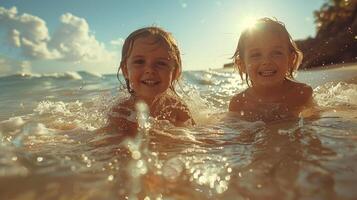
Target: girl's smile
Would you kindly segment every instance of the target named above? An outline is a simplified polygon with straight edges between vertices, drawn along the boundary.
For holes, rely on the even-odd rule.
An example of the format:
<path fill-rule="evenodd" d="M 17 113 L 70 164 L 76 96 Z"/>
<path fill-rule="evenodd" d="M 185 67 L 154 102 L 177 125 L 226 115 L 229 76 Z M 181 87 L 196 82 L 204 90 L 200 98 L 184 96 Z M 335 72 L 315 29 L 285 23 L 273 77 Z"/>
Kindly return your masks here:
<path fill-rule="evenodd" d="M 123 68 L 123 74 L 129 81 L 130 87 L 134 92 L 135 96 L 145 101 L 150 105 L 156 97 L 166 92 L 171 85 L 173 80 L 175 80 L 177 71 L 175 67 L 174 59 L 171 58 L 169 47 L 162 42 L 151 36 L 137 38 L 133 44 L 131 52 Z"/>
<path fill-rule="evenodd" d="M 277 70 L 259 70 L 258 73 L 259 75 L 265 77 L 269 77 L 274 76 L 277 72 Z"/>
<path fill-rule="evenodd" d="M 243 63 L 245 72 L 247 73 L 253 85 L 260 87 L 268 87 L 275 86 L 283 82 L 289 70 L 289 68 L 292 64 L 293 57 L 290 52 L 288 47 L 288 43 L 285 38 L 281 37 L 281 35 L 268 32 L 263 34 L 259 32 L 248 37 L 245 43 L 246 48 L 245 52 L 246 52 L 243 58 Z"/>

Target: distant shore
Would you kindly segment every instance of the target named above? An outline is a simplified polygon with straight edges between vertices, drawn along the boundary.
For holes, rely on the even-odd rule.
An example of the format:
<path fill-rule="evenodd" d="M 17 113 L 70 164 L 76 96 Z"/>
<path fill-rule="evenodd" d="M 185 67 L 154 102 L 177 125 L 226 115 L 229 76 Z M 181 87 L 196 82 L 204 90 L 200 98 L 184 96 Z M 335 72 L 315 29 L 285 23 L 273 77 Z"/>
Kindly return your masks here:
<path fill-rule="evenodd" d="M 333 64 L 321 66 L 316 66 L 308 68 L 300 69 L 301 70 L 315 70 L 328 69 L 332 68 L 347 67 L 357 65 L 357 62 L 354 62 L 350 63 L 343 63 Z M 223 69 L 229 69 L 234 67 L 234 63 L 233 62 L 231 63 L 227 63 L 223 65 Z"/>
<path fill-rule="evenodd" d="M 342 63 L 338 64 L 321 66 L 303 69 L 300 69 L 297 74 L 296 80 L 306 83 L 310 85 L 315 88 L 320 85 L 324 84 L 328 82 L 338 82 L 342 81 L 344 82 L 357 84 L 357 63 Z M 226 72 L 232 72 L 236 71 L 232 63 L 232 67 L 227 67 L 215 70 L 215 71 Z"/>

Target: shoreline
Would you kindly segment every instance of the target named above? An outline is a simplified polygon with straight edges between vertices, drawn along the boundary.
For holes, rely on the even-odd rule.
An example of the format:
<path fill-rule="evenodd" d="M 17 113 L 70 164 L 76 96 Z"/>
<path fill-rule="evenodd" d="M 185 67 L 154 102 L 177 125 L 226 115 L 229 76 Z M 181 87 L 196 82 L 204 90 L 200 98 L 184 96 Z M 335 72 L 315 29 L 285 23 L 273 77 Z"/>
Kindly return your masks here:
<path fill-rule="evenodd" d="M 295 79 L 300 82 L 306 83 L 314 88 L 318 86 L 322 85 L 328 82 L 339 82 L 344 81 L 342 82 L 357 84 L 357 63 L 339 63 L 341 64 L 336 64 L 316 67 L 308 68 L 301 69 L 297 71 L 297 75 Z M 230 72 L 239 74 L 237 70 L 233 67 L 216 69 L 210 69 L 218 72 Z"/>

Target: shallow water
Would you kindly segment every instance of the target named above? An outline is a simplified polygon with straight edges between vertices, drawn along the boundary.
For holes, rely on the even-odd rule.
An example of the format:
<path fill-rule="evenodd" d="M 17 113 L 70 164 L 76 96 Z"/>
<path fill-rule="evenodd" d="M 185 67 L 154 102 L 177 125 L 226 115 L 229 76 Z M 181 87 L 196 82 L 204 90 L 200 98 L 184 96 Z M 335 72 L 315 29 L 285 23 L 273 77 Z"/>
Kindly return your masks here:
<path fill-rule="evenodd" d="M 310 82 L 314 87 L 315 99 L 320 108 L 319 115 L 312 118 L 282 121 L 266 124 L 262 122 L 247 122 L 236 119 L 226 113 L 229 97 L 245 87 L 237 74 L 222 70 L 223 71 L 205 71 L 185 72 L 180 91 L 192 110 L 198 125 L 190 128 L 176 128 L 166 123 L 146 118 L 144 109 L 141 116 L 144 122 L 150 122 L 150 128 L 144 126 L 139 131 L 138 137 L 125 140 L 118 134 L 97 134 L 96 130 L 106 124 L 105 113 L 118 95 L 117 89 L 118 83 L 114 74 L 101 76 L 84 72 L 46 75 L 13 76 L 0 78 L 0 109 L 0 199 L 164 199 L 352 199 L 357 199 L 357 170 L 357 86 L 350 77 L 346 77 L 346 82 L 326 76 L 329 72 L 302 72 L 299 79 L 317 77 L 321 81 Z"/>

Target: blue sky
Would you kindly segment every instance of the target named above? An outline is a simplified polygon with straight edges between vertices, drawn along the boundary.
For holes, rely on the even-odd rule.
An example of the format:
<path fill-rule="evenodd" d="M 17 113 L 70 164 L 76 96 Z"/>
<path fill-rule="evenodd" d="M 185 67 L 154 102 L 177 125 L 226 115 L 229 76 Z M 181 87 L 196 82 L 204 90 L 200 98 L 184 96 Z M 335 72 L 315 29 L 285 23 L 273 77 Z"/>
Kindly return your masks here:
<path fill-rule="evenodd" d="M 315 35 L 315 29 L 313 11 L 319 9 L 325 0 L 307 0 L 303 1 L 291 0 L 170 0 L 65 0 L 58 1 L 42 0 L 0 0 L 0 76 L 21 72 L 48 73 L 84 70 L 101 73 L 115 73 L 119 62 L 122 42 L 128 34 L 136 29 L 151 25 L 157 25 L 171 32 L 178 42 L 182 54 L 184 70 L 202 70 L 212 68 L 219 68 L 230 60 L 236 46 L 240 32 L 252 19 L 265 16 L 275 17 L 286 24 L 288 30 L 294 39 L 301 39 Z"/>

